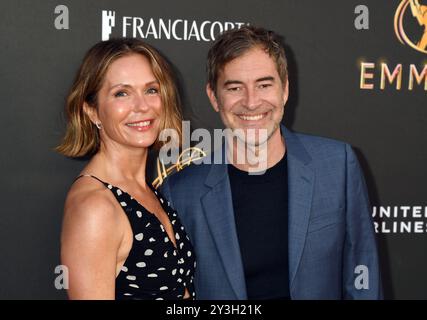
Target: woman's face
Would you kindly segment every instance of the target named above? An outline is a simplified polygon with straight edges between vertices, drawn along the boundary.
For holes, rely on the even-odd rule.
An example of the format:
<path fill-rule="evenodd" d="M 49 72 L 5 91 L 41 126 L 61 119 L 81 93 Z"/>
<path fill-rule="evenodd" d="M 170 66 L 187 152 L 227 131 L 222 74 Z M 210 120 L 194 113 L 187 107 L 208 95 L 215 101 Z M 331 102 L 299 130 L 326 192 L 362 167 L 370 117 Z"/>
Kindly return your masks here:
<path fill-rule="evenodd" d="M 97 119 L 102 125 L 100 133 L 101 140 L 107 148 L 119 148 L 124 146 L 128 148 L 146 148 L 152 145 L 156 140 L 159 134 L 159 129 L 162 113 L 162 103 L 160 93 L 160 85 L 153 73 L 148 60 L 145 56 L 138 54 L 133 54 L 119 58 L 113 62 L 108 69 L 97 99 L 98 106 Z"/>

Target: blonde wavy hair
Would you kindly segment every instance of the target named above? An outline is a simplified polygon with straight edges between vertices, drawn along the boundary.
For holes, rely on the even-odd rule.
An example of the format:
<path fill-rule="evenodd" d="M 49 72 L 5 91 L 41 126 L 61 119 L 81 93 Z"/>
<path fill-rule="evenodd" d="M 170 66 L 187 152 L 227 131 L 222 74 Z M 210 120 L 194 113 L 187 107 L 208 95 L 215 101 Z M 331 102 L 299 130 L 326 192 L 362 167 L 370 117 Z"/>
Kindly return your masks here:
<path fill-rule="evenodd" d="M 76 158 L 94 155 L 100 149 L 100 141 L 99 132 L 84 110 L 84 102 L 92 108 L 97 108 L 97 95 L 102 86 L 105 75 L 110 65 L 119 58 L 132 54 L 141 54 L 148 59 L 154 75 L 160 85 L 160 92 L 163 108 L 160 131 L 167 128 L 176 130 L 180 137 L 177 143 L 181 145 L 181 125 L 182 117 L 180 100 L 172 69 L 168 62 L 160 54 L 156 49 L 141 40 L 128 38 L 121 38 L 100 42 L 96 44 L 87 52 L 79 69 L 67 99 L 66 105 L 67 127 L 65 135 L 60 145 L 54 149 L 65 156 Z M 157 138 L 152 147 L 158 149 L 166 143 Z"/>

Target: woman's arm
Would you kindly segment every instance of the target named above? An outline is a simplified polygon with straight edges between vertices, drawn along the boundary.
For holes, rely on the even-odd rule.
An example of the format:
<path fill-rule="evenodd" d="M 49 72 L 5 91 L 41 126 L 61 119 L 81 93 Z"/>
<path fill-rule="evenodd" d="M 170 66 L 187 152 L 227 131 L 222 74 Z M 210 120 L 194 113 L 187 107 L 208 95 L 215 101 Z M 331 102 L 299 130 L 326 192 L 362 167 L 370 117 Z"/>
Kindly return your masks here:
<path fill-rule="evenodd" d="M 115 299 L 115 286 L 117 255 L 122 238 L 122 234 L 118 227 L 120 225 L 115 205 L 107 195 L 108 190 L 97 190 L 67 200 L 64 213 L 63 228 L 61 238 L 61 256 L 62 264 L 67 266 L 69 270 L 69 287 L 68 294 L 70 299 Z"/>

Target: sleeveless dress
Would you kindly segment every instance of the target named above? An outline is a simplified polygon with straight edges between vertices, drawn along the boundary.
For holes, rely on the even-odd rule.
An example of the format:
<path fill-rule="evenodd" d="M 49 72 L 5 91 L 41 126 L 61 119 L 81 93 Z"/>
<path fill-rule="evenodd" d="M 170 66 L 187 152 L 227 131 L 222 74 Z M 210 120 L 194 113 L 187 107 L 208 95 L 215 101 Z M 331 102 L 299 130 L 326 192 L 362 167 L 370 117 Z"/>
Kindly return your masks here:
<path fill-rule="evenodd" d="M 177 248 L 171 241 L 165 229 L 156 216 L 143 207 L 140 203 L 125 191 L 90 175 L 83 175 L 78 177 L 89 176 L 99 181 L 112 192 L 124 211 L 128 218 L 133 232 L 133 244 L 128 256 L 116 279 L 115 297 L 119 300 L 137 299 L 144 300 L 176 300 L 183 299 L 186 287 L 190 295 L 190 299 L 195 299 L 194 282 L 194 273 L 196 266 L 196 261 L 193 247 L 177 214 L 160 192 L 156 190 L 148 183 L 149 187 L 153 191 L 170 221 L 174 232 Z"/>

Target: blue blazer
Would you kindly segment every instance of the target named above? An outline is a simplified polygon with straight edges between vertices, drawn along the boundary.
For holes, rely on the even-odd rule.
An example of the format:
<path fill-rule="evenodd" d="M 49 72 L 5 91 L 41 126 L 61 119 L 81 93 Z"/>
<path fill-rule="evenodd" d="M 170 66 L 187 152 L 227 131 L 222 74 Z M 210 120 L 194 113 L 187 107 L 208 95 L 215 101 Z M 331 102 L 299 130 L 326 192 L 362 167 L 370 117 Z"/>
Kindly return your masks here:
<path fill-rule="evenodd" d="M 288 222 L 289 288 L 292 299 L 377 299 L 382 298 L 376 242 L 367 191 L 364 179 L 356 157 L 351 147 L 347 144 L 326 138 L 294 133 L 282 126 L 281 131 L 285 139 L 288 167 Z M 195 276 L 195 288 L 198 299 L 218 300 L 247 299 L 245 279 L 240 250 L 236 231 L 227 164 L 195 164 L 167 178 L 161 189 L 164 195 L 178 213 L 195 249 L 197 264 Z"/>

